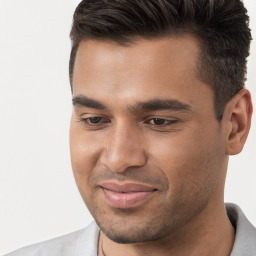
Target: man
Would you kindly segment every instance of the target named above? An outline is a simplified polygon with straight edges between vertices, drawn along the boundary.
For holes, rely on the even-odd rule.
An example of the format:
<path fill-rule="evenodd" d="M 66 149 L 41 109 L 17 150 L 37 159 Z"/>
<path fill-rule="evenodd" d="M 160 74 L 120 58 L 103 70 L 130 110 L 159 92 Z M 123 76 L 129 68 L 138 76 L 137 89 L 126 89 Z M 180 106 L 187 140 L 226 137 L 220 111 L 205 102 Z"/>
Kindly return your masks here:
<path fill-rule="evenodd" d="M 244 88 L 246 65 L 251 37 L 246 10 L 240 0 L 179 0 L 83 0 L 75 11 L 71 37 L 73 43 L 70 61 L 70 79 L 73 97 L 73 110 L 70 132 L 71 157 L 74 176 L 81 195 L 95 220 L 88 228 L 62 237 L 22 249 L 9 255 L 24 255 L 28 256 L 51 255 L 108 255 L 160 255 L 191 256 L 195 255 L 220 256 L 256 255 L 256 230 L 246 218 L 238 206 L 224 203 L 224 187 L 229 155 L 236 155 L 242 150 L 250 128 L 252 109 L 250 92 Z"/>

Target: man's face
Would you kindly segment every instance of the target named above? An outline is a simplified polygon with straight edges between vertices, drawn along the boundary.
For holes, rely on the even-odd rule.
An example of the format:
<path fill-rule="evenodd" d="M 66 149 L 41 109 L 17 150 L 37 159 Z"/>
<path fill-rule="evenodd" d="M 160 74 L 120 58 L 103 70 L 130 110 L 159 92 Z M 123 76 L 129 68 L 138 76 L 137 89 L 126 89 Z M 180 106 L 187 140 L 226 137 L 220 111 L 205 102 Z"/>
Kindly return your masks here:
<path fill-rule="evenodd" d="M 205 209 L 211 207 L 221 200 L 226 162 L 223 128 L 216 118 L 214 107 L 214 94 L 210 86 L 203 83 L 197 75 L 199 48 L 197 40 L 190 36 L 156 40 L 138 40 L 135 45 L 123 46 L 111 41 L 102 42 L 90 40 L 80 43 L 77 55 L 74 71 L 73 88 L 74 108 L 71 123 L 70 137 L 72 166 L 79 190 L 88 208 L 103 232 L 112 240 L 124 243 L 151 241 L 171 234 L 194 219 Z"/>

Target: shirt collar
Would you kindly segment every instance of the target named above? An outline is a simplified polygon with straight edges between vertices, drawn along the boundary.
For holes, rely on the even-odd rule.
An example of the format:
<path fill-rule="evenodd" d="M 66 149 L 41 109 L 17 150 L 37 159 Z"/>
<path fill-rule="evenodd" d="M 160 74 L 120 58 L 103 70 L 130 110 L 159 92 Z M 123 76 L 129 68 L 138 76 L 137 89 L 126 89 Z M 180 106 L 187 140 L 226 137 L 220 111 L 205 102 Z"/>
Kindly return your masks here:
<path fill-rule="evenodd" d="M 227 203 L 226 206 L 226 210 L 229 218 L 234 227 L 235 227 L 236 233 L 234 245 L 232 251 L 231 256 L 252 256 L 256 255 L 256 230 L 255 228 L 249 221 L 243 213 L 241 209 L 236 205 L 235 204 Z"/>

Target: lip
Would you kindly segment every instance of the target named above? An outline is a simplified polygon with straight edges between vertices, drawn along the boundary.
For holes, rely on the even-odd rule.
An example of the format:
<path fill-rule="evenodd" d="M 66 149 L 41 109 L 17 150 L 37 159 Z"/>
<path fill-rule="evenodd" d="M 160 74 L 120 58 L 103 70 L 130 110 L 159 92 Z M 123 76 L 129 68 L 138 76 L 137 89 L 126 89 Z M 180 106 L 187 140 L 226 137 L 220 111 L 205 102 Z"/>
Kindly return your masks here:
<path fill-rule="evenodd" d="M 124 209 L 128 208 L 132 208 L 138 206 L 143 203 L 157 191 L 157 189 L 153 187 L 146 185 L 142 184 L 130 183 L 123 183 L 109 182 L 105 182 L 100 185 L 100 186 L 103 192 L 105 198 L 107 202 L 111 207 Z"/>

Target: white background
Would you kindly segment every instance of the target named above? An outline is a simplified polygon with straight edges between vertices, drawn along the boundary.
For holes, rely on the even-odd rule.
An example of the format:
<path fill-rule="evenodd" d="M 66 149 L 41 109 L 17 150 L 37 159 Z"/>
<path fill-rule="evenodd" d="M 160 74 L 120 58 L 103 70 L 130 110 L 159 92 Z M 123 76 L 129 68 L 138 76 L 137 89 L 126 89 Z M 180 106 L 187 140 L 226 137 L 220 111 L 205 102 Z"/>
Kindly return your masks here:
<path fill-rule="evenodd" d="M 68 75 L 68 64 L 70 48 L 69 34 L 73 12 L 80 0 L 0 0 L 0 255 L 19 247 L 44 240 L 79 229 L 87 225 L 92 218 L 86 209 L 78 192 L 72 175 L 69 152 L 68 132 L 71 109 L 71 96 Z M 253 224 L 256 225 L 256 119 L 254 115 L 250 136 L 243 153 L 235 157 L 231 157 L 226 186 L 226 200 L 239 204 Z M 256 105 L 256 45 L 253 41 L 249 62 L 247 87 L 252 91 L 254 104 Z M 256 38 L 256 0 L 245 0 L 251 19 L 251 26 L 254 38 Z"/>

